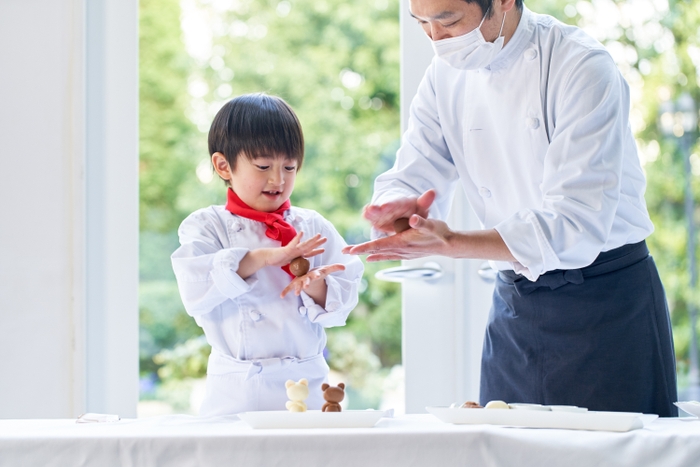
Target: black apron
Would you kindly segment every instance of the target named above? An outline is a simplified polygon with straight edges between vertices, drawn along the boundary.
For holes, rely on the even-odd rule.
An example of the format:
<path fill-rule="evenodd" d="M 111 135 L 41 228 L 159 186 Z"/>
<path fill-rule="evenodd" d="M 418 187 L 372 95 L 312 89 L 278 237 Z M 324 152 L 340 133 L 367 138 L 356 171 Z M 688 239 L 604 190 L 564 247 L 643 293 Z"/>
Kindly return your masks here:
<path fill-rule="evenodd" d="M 672 403 L 677 400 L 675 365 L 671 326 L 664 291 L 654 262 L 644 241 L 601 253 L 591 265 L 581 269 L 549 271 L 533 282 L 512 271 L 501 271 L 498 275 L 483 347 L 480 400 L 482 405 L 491 400 L 552 405 L 574 405 L 595 410 L 653 413 L 662 416 L 677 416 L 677 409 Z"/>

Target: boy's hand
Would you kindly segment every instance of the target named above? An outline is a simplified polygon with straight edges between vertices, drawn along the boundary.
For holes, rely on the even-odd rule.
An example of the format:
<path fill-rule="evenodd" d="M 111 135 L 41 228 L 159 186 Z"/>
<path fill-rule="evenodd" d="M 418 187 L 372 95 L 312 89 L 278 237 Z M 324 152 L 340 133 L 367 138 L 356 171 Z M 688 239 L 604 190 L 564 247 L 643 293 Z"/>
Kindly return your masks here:
<path fill-rule="evenodd" d="M 324 252 L 325 250 L 319 247 L 325 243 L 327 239 L 318 234 L 306 241 L 300 242 L 304 232 L 299 232 L 286 246 L 277 248 L 268 249 L 265 261 L 266 266 L 284 266 L 288 264 L 294 259 L 298 257 L 303 257 L 307 258 L 315 256 Z"/>
<path fill-rule="evenodd" d="M 330 274 L 335 272 L 345 270 L 344 264 L 332 264 L 330 265 L 322 266 L 312 269 L 305 275 L 297 277 L 291 281 L 289 285 L 282 291 L 280 296 L 283 298 L 289 293 L 293 291 L 296 296 L 299 296 L 302 291 L 304 291 L 313 298 L 316 303 L 325 307 L 326 284 L 324 278 Z"/>

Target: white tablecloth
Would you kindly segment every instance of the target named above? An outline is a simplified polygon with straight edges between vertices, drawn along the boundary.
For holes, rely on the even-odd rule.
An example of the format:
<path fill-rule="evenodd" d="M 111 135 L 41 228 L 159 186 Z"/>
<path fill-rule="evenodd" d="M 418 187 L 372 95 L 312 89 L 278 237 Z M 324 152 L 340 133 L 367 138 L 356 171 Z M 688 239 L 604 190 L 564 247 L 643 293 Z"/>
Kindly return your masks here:
<path fill-rule="evenodd" d="M 447 467 L 452 466 L 564 466 L 568 467 L 591 466 L 700 466 L 700 422 L 696 419 L 658 419 L 643 429 L 623 433 L 454 425 L 446 424 L 430 415 L 414 415 L 382 420 L 373 428 L 353 429 L 254 430 L 235 417 L 201 418 L 182 415 L 123 420 L 112 423 L 77 424 L 72 420 L 0 420 L 0 466 L 159 466 L 282 466 L 286 467 L 399 466 Z"/>

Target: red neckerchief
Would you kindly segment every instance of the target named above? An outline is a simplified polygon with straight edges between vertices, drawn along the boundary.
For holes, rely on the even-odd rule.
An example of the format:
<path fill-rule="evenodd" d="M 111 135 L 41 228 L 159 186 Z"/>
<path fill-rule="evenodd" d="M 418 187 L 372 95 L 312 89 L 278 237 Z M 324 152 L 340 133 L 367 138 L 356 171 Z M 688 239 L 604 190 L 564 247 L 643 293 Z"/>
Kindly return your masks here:
<path fill-rule="evenodd" d="M 281 246 L 285 246 L 295 237 L 297 233 L 293 226 L 284 220 L 283 213 L 292 206 L 289 200 L 285 201 L 276 211 L 270 212 L 263 212 L 255 210 L 244 203 L 231 188 L 229 188 L 226 209 L 233 214 L 263 223 L 267 226 L 266 236 L 271 239 L 276 240 L 281 242 Z M 289 263 L 281 268 L 293 278 L 296 277 L 289 271 Z"/>

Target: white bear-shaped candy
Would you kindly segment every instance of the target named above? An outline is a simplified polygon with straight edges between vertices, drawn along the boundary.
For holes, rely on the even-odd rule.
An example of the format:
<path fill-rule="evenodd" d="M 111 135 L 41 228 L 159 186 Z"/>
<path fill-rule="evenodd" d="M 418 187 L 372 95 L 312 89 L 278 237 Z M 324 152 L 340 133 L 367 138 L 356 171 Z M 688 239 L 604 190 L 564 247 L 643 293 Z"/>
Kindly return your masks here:
<path fill-rule="evenodd" d="M 306 378 L 302 378 L 297 383 L 292 380 L 287 380 L 285 384 L 287 396 L 290 400 L 286 402 L 286 408 L 291 412 L 306 412 L 307 407 L 304 401 L 308 396 L 309 394 L 308 382 Z"/>

